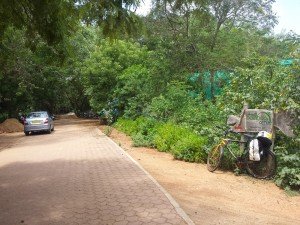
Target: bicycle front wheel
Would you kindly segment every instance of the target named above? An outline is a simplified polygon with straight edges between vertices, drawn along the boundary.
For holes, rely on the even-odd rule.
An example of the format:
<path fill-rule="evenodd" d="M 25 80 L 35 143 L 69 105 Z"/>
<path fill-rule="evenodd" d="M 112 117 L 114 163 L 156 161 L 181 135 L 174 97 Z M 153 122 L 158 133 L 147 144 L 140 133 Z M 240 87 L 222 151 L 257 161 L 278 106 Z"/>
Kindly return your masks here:
<path fill-rule="evenodd" d="M 207 169 L 211 172 L 215 171 L 219 166 L 220 165 L 223 154 L 224 151 L 222 146 L 221 145 L 217 145 L 213 147 L 208 154 L 207 163 Z"/>
<path fill-rule="evenodd" d="M 251 161 L 249 158 L 249 154 L 250 153 L 246 154 L 245 162 L 246 160 L 246 168 L 249 174 L 256 178 L 261 179 L 266 179 L 271 178 L 275 175 L 276 171 L 276 167 L 277 167 L 276 163 L 276 159 L 275 155 L 272 151 L 268 150 L 264 150 L 264 152 L 261 157 L 260 160 L 261 161 Z"/>

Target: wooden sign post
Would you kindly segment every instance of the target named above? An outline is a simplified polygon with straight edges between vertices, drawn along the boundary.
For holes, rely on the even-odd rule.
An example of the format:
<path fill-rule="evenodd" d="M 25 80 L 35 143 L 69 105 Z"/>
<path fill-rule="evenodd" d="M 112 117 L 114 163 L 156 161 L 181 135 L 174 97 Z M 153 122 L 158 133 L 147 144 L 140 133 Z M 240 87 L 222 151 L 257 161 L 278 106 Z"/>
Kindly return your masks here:
<path fill-rule="evenodd" d="M 274 129 L 274 115 L 273 111 L 269 110 L 261 109 L 249 109 L 247 103 L 245 103 L 243 107 L 243 110 L 240 116 L 239 122 L 237 123 L 233 126 L 233 130 L 236 132 L 241 133 L 241 141 L 246 141 L 246 139 L 244 133 L 257 133 L 261 131 L 266 131 L 272 134 L 273 143 L 275 134 Z M 245 144 L 241 144 L 240 147 L 241 150 L 245 148 Z M 273 149 L 273 144 L 272 147 Z"/>
<path fill-rule="evenodd" d="M 245 141 L 245 137 L 244 133 L 257 133 L 261 131 L 266 131 L 272 134 L 272 145 L 271 149 L 273 150 L 274 146 L 275 132 L 275 127 L 282 131 L 286 135 L 289 137 L 294 137 L 293 129 L 293 125 L 299 124 L 299 120 L 297 120 L 291 112 L 287 111 L 283 111 L 275 112 L 271 110 L 261 109 L 249 109 L 247 103 L 245 103 L 240 117 L 232 115 L 229 116 L 227 122 L 228 125 L 231 126 L 233 131 L 241 134 L 241 141 Z M 241 144 L 240 148 L 244 148 L 245 144 Z"/>

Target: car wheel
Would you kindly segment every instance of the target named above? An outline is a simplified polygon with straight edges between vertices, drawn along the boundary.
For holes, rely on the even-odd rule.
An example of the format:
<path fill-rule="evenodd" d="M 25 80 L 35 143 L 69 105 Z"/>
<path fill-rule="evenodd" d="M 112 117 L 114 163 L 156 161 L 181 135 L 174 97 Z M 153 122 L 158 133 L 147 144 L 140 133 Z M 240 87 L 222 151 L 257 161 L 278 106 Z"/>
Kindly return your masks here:
<path fill-rule="evenodd" d="M 51 128 L 49 128 L 49 130 L 45 131 L 48 133 L 46 134 L 51 134 Z"/>
<path fill-rule="evenodd" d="M 54 125 L 51 130 L 52 131 L 54 131 Z"/>
<path fill-rule="evenodd" d="M 29 132 L 24 132 L 26 136 L 29 136 Z"/>

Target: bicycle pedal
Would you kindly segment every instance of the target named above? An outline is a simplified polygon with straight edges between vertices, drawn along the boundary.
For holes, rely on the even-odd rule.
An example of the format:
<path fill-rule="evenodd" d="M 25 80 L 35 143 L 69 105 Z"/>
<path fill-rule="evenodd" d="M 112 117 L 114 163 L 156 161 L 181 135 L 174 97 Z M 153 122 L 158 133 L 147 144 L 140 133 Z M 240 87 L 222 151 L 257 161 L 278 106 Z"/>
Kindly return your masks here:
<path fill-rule="evenodd" d="M 236 161 L 235 163 L 238 168 L 241 169 L 243 168 L 245 164 L 242 157 L 238 157 L 237 156 Z"/>
<path fill-rule="evenodd" d="M 235 161 L 235 163 L 239 163 L 242 162 L 242 157 L 237 157 Z"/>
<path fill-rule="evenodd" d="M 237 162 L 236 164 L 239 169 L 243 168 L 244 164 L 243 162 Z"/>

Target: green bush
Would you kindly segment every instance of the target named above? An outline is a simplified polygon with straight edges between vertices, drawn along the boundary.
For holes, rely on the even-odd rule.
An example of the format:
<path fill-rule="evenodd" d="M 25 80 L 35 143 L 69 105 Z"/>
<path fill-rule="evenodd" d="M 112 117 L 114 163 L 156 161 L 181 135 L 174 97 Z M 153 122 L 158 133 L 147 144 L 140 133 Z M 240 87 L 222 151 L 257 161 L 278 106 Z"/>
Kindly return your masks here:
<path fill-rule="evenodd" d="M 137 122 L 132 120 L 123 118 L 119 118 L 117 122 L 113 126 L 120 130 L 126 134 L 130 136 L 134 134 L 138 133 L 138 129 L 137 124 L 138 126 Z"/>
<path fill-rule="evenodd" d="M 160 125 L 160 123 L 152 119 L 143 117 L 139 117 L 136 121 L 138 130 L 137 131 L 132 137 L 134 144 L 135 147 L 140 146 L 153 147 L 155 146 L 154 139 L 156 133 L 158 128 Z"/>
<path fill-rule="evenodd" d="M 293 154 L 282 153 L 278 153 L 277 156 L 278 165 L 277 174 L 275 178 L 275 183 L 286 190 L 296 190 L 300 191 L 300 152 Z"/>
<path fill-rule="evenodd" d="M 172 82 L 167 85 L 165 92 L 156 97 L 153 98 L 152 101 L 146 110 L 148 115 L 158 120 L 167 121 L 173 121 L 177 123 L 181 121 L 182 115 L 181 111 L 186 109 L 187 103 L 193 99 L 188 95 L 188 86 L 181 82 Z"/>
<path fill-rule="evenodd" d="M 134 121 L 128 119 L 120 118 L 115 125 L 116 128 L 131 136 L 133 141 L 133 145 L 137 147 L 140 146 L 156 147 L 159 151 L 170 152 L 174 155 L 174 158 L 187 161 L 194 162 L 204 162 L 207 155 L 205 150 L 205 146 L 207 142 L 207 138 L 200 137 L 190 130 L 184 127 L 170 123 L 162 123 L 150 118 L 140 117 Z"/>
<path fill-rule="evenodd" d="M 171 123 L 167 123 L 162 125 L 157 129 L 157 130 L 156 134 L 154 138 L 154 142 L 156 147 L 159 151 L 163 151 L 166 152 L 171 150 L 172 146 L 176 144 L 182 137 L 186 131 L 187 130 L 183 128 L 175 125 Z"/>
<path fill-rule="evenodd" d="M 276 132 L 275 147 L 274 151 L 275 151 L 277 162 L 277 172 L 275 178 L 274 178 L 276 185 L 288 191 L 293 190 L 300 191 L 300 154 L 299 150 L 300 142 L 300 126 L 296 126 L 293 130 L 296 137 L 287 137 L 280 132 Z"/>
<path fill-rule="evenodd" d="M 155 120 L 150 118 L 142 117 L 138 117 L 135 122 L 137 123 L 137 129 L 138 129 L 136 133 L 140 133 L 146 136 L 151 135 L 156 131 L 157 127 L 160 124 Z"/>
<path fill-rule="evenodd" d="M 159 151 L 171 152 L 175 159 L 178 159 L 193 162 L 204 162 L 207 155 L 204 147 L 207 141 L 206 137 L 200 137 L 190 130 L 181 126 L 170 123 L 167 123 L 160 126 L 157 130 L 154 140 L 155 145 Z"/>
<path fill-rule="evenodd" d="M 204 151 L 204 146 L 207 142 L 206 138 L 199 137 L 198 135 L 191 133 L 187 133 L 189 134 L 186 134 L 172 146 L 171 151 L 174 156 L 175 160 L 176 159 L 192 162 L 205 162 L 205 160 L 207 156 L 205 149 Z"/>
<path fill-rule="evenodd" d="M 137 147 L 138 146 L 142 146 L 153 147 L 154 145 L 154 136 L 156 132 L 157 128 L 160 124 L 160 123 L 150 118 L 140 117 L 135 120 L 132 120 L 123 118 L 119 118 L 115 125 L 115 127 L 127 134 L 131 136 L 133 141 L 133 145 Z"/>
<path fill-rule="evenodd" d="M 153 147 L 154 145 L 153 140 L 153 136 L 150 135 L 146 136 L 148 135 L 144 135 L 141 133 L 137 133 L 132 136 L 133 144 L 134 147 Z"/>

